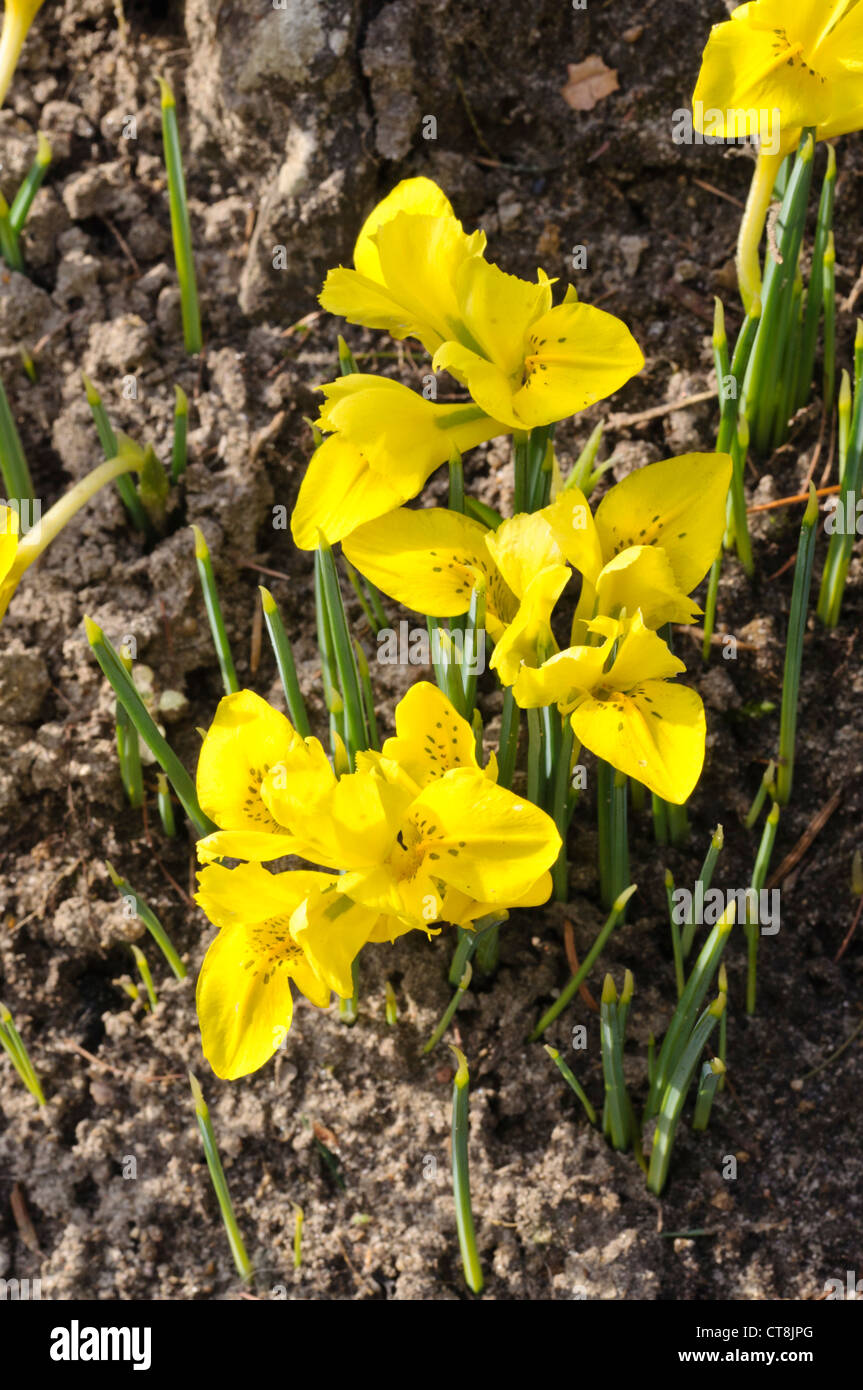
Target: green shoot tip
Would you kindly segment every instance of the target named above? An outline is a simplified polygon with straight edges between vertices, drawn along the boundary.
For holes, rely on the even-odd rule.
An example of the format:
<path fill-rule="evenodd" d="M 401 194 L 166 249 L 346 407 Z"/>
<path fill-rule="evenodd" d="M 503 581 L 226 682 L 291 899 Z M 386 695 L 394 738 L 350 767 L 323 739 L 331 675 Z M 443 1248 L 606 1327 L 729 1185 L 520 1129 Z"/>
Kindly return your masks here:
<path fill-rule="evenodd" d="M 637 890 L 637 884 L 631 884 L 618 896 L 613 905 L 613 910 L 617 913 L 621 913 L 631 897 Z"/>
<path fill-rule="evenodd" d="M 198 526 L 193 524 L 190 529 L 192 529 L 194 535 L 195 551 L 195 559 L 204 561 L 209 558 L 209 550 L 204 535 Z"/>
<path fill-rule="evenodd" d="M 458 1066 L 454 1079 L 454 1085 L 462 1089 L 468 1084 L 469 1074 L 467 1059 L 464 1053 L 459 1048 L 454 1045 L 450 1044 L 450 1048 L 456 1058 Z"/>
<path fill-rule="evenodd" d="M 84 625 L 88 643 L 92 646 L 104 640 L 104 634 L 100 626 L 86 615 L 84 615 Z"/>
<path fill-rule="evenodd" d="M 189 1069 L 188 1073 L 189 1081 L 196 1109 L 200 1114 L 206 1115 L 207 1109 L 202 1090 L 198 1081 L 193 1072 Z"/>
<path fill-rule="evenodd" d="M 607 1005 L 616 1003 L 618 998 L 616 988 L 611 974 L 607 973 L 604 979 L 601 997 L 601 1004 Z"/>
<path fill-rule="evenodd" d="M 813 482 L 809 482 L 809 500 L 804 514 L 803 525 L 811 528 L 814 524 L 817 518 L 819 509 L 819 503 L 817 493 Z"/>
<path fill-rule="evenodd" d="M 87 402 L 90 408 L 97 407 L 101 404 L 101 396 L 92 380 L 84 373 L 82 373 L 82 380 L 85 390 Z"/>
<path fill-rule="evenodd" d="M 118 875 L 111 862 L 105 859 L 105 865 L 114 887 L 119 889 L 122 885 L 123 881 L 120 875 Z"/>
<path fill-rule="evenodd" d="M 170 108 L 175 106 L 175 99 L 170 85 L 164 77 L 156 77 L 160 87 L 162 109 Z"/>
<path fill-rule="evenodd" d="M 184 416 L 188 415 L 188 398 L 182 387 L 175 383 L 175 415 Z"/>
<path fill-rule="evenodd" d="M 265 614 L 269 615 L 275 612 L 277 607 L 276 603 L 270 591 L 264 586 L 259 586 L 259 592 L 261 596 L 262 607 Z"/>

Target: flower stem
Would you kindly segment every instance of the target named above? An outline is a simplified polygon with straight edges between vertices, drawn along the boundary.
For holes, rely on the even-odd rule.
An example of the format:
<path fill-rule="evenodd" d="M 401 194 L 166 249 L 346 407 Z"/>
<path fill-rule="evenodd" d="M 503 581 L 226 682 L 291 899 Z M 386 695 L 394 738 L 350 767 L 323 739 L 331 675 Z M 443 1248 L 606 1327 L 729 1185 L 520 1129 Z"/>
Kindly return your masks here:
<path fill-rule="evenodd" d="M 760 245 L 777 175 L 783 160 L 783 154 L 769 154 L 764 151 L 759 151 L 745 210 L 740 224 L 737 251 L 737 270 L 739 287 L 746 312 L 761 292 L 761 270 Z"/>
<path fill-rule="evenodd" d="M 106 484 L 125 474 L 140 470 L 143 460 L 142 451 L 124 436 L 119 436 L 118 455 L 100 465 L 66 492 L 42 517 L 40 525 L 29 532 L 20 542 L 15 560 L 7 578 L 6 584 L 16 583 L 27 567 L 35 561 L 78 511 Z"/>

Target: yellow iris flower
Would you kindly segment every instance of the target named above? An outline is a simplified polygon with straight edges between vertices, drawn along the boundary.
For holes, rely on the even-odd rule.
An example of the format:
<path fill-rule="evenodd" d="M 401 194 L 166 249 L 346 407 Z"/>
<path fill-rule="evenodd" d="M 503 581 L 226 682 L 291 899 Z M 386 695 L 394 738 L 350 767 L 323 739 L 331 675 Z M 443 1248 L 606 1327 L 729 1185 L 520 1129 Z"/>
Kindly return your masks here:
<path fill-rule="evenodd" d="M 213 864 L 201 871 L 196 901 L 219 931 L 207 951 L 198 979 L 196 997 L 204 1052 L 215 1073 L 225 1079 L 235 1079 L 260 1068 L 283 1042 L 293 1018 L 292 981 L 315 1006 L 328 1008 L 332 990 L 348 998 L 352 992 L 351 963 L 375 926 L 376 916 L 335 893 L 338 876 L 303 870 L 271 874 L 259 864 L 244 864 L 232 870 Z"/>
<path fill-rule="evenodd" d="M 503 522 L 495 532 L 463 515 L 442 508 L 402 509 L 356 530 L 343 544 L 348 561 L 387 595 L 420 613 L 444 619 L 467 613 L 475 586 L 485 585 L 486 628 L 496 648 L 490 663 L 505 684 L 511 684 L 523 660 L 536 660 L 537 643 L 556 649 L 550 625 L 551 613 L 571 574 L 559 543 L 542 514 L 523 514 Z"/>
<path fill-rule="evenodd" d="M 466 385 L 476 403 L 511 429 L 525 431 L 563 419 L 614 393 L 644 366 L 644 357 L 627 327 L 613 315 L 572 299 L 552 308 L 550 281 L 541 273 L 536 285 L 508 274 L 479 256 L 462 264 L 457 283 L 460 331 L 436 350 L 432 364 L 435 371 L 446 370 Z"/>
<path fill-rule="evenodd" d="M 709 124 L 708 134 L 727 137 L 767 135 L 772 128 L 773 112 L 780 112 L 780 156 L 797 147 L 803 128 L 815 127 L 817 139 L 831 138 L 863 127 L 863 6 L 853 0 L 754 0 L 736 7 L 729 20 L 711 29 L 693 99 L 697 130 Z"/>
<path fill-rule="evenodd" d="M 0 34 L 0 105 L 2 105 L 10 85 L 26 38 L 33 21 L 44 0 L 6 0 L 3 18 L 2 36 Z"/>
<path fill-rule="evenodd" d="M 576 488 L 565 489 L 540 515 L 549 525 L 565 559 L 581 573 L 583 580 L 572 640 L 584 640 L 584 622 L 594 615 L 641 609 L 645 624 L 653 629 L 667 622 L 690 623 L 700 610 L 687 596 L 701 582 L 719 552 L 725 521 L 725 503 L 731 476 L 732 461 L 727 454 L 691 454 L 657 462 L 632 472 L 603 496 L 593 517 L 584 495 Z"/>
<path fill-rule="evenodd" d="M 416 337 L 430 353 L 457 332 L 459 310 L 454 287 L 461 265 L 485 251 L 486 237 L 482 231 L 466 234 L 441 189 L 431 180 L 421 177 L 400 182 L 365 221 L 354 248 L 354 270 L 340 267 L 329 272 L 319 301 L 325 310 L 360 325 L 387 330 L 394 338 Z"/>
<path fill-rule="evenodd" d="M 442 191 L 429 179 L 404 180 L 375 208 L 361 230 L 354 252 L 355 269 L 338 268 L 330 272 L 319 300 L 325 309 L 364 326 L 385 329 L 398 338 L 416 336 L 433 356 L 434 371 L 447 370 L 463 383 L 482 410 L 511 430 L 525 430 L 562 419 L 613 393 L 644 366 L 644 357 L 625 325 L 609 313 L 580 303 L 571 295 L 554 309 L 551 282 L 541 270 L 535 283 L 505 273 L 484 258 L 485 236 L 480 231 L 467 236 Z"/>
<path fill-rule="evenodd" d="M 225 857 L 251 860 L 232 870 L 211 863 L 200 873 L 197 901 L 220 932 L 208 950 L 197 987 L 204 1052 L 219 1075 L 232 1078 L 260 1067 L 282 1042 L 291 1020 L 291 979 L 316 1006 L 327 1006 L 332 990 L 346 998 L 352 992 L 351 963 L 366 941 L 390 941 L 409 930 L 433 931 L 446 921 L 468 927 L 487 914 L 546 902 L 561 839 L 550 816 L 496 783 L 495 760 L 483 769 L 478 765 L 473 730 L 435 686 L 422 682 L 412 688 L 396 707 L 396 733 L 379 752 L 359 753 L 356 772 L 337 778 L 316 739 L 301 739 L 286 718 L 249 690 L 224 697 L 202 747 L 196 783 L 201 804 L 221 828 L 197 845 L 202 860 Z M 334 872 L 296 870 L 272 875 L 262 864 L 291 853 Z"/>
<path fill-rule="evenodd" d="M 719 138 L 760 137 L 761 145 L 738 241 L 737 268 L 742 300 L 748 313 L 761 291 L 760 242 L 782 159 L 798 145 L 803 129 L 814 128 L 816 139 L 828 139 L 863 128 L 863 8 L 858 0 L 753 0 L 737 7 L 729 20 L 712 28 L 693 97 L 693 125 L 700 132 Z"/>
<path fill-rule="evenodd" d="M 562 714 L 569 715 L 576 739 L 596 755 L 666 800 L 680 805 L 688 799 L 698 781 L 704 761 L 706 725 L 703 703 L 695 691 L 672 682 L 671 678 L 685 670 L 684 663 L 674 656 L 659 636 L 646 626 L 641 614 L 622 621 L 601 616 L 588 623 L 588 633 L 601 638 L 600 644 L 571 647 L 554 655 L 539 668 L 522 667 L 513 687 L 516 702 L 525 709 L 556 703 Z"/>
<path fill-rule="evenodd" d="M 435 404 L 391 379 L 356 372 L 322 387 L 326 399 L 317 423 L 328 436 L 313 455 L 302 483 L 291 523 L 295 543 L 302 549 L 318 548 L 321 533 L 330 544 L 342 539 L 363 523 L 383 516 L 417 495 L 435 469 L 449 460 L 455 450 L 461 453 L 508 430 L 504 423 L 491 419 L 475 404 Z"/>

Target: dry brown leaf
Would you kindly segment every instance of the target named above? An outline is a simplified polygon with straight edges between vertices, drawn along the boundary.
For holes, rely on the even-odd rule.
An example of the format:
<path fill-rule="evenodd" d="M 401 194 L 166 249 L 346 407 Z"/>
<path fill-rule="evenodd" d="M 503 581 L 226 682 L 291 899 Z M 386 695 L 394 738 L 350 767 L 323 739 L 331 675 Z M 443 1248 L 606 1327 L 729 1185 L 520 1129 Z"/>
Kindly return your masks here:
<path fill-rule="evenodd" d="M 609 68 L 598 54 L 588 56 L 581 64 L 568 64 L 568 80 L 566 85 L 561 91 L 563 98 L 572 109 L 583 111 L 592 110 L 598 102 L 619 88 L 617 71 Z"/>

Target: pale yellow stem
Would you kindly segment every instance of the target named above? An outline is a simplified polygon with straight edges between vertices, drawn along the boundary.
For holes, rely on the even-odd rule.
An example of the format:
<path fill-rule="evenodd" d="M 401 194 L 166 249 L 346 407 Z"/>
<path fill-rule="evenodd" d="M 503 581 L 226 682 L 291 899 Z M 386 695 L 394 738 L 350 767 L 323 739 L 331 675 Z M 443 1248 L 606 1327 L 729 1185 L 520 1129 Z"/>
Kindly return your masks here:
<path fill-rule="evenodd" d="M 737 250 L 737 270 L 739 287 L 745 310 L 749 312 L 754 301 L 760 296 L 762 283 L 760 249 L 761 240 L 772 198 L 775 182 L 784 157 L 783 153 L 770 154 L 760 151 L 758 157 L 744 214 L 741 222 Z"/>
<path fill-rule="evenodd" d="M 75 514 L 94 497 L 101 488 L 121 475 L 140 470 L 142 458 L 140 451 L 130 449 L 100 465 L 71 488 L 40 520 L 19 543 L 15 559 L 4 584 L 14 588 L 26 568 L 33 563 Z"/>

